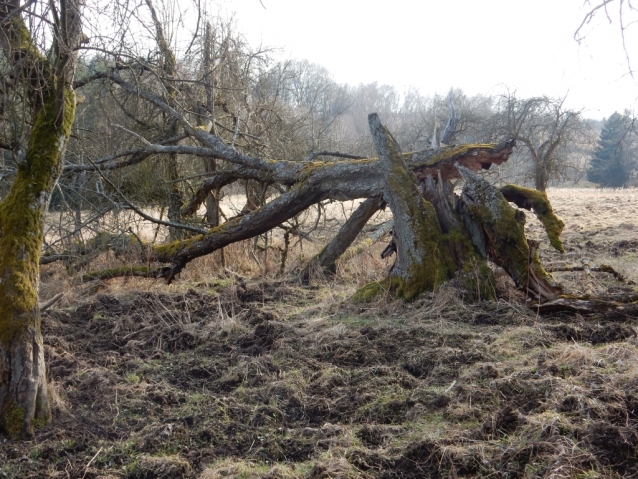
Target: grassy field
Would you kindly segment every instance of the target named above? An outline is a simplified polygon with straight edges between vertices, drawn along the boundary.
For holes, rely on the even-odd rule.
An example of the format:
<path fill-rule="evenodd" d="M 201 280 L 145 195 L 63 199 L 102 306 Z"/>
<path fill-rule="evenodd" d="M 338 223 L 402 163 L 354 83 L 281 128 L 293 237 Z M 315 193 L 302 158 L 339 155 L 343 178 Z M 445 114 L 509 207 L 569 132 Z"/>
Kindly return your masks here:
<path fill-rule="evenodd" d="M 366 281 L 382 278 L 391 262 L 377 258 L 383 243 L 339 266 L 338 276 L 301 287 L 293 268 L 323 245 L 324 239 L 297 245 L 287 273 L 279 277 L 277 249 L 253 255 L 251 242 L 225 248 L 226 269 L 221 267 L 219 253 L 196 261 L 171 287 L 151 280 L 121 279 L 80 285 L 57 264 L 43 269 L 43 298 L 64 290 L 68 297 L 45 313 L 43 325 L 55 419 L 30 442 L 0 442 L 0 477 L 31 478 L 425 478 L 617 478 L 638 476 L 638 341 L 634 317 L 610 321 L 576 315 L 540 316 L 517 302 L 517 294 L 505 295 L 497 302 L 470 304 L 460 301 L 458 291 L 449 284 L 409 305 L 384 298 L 370 305 L 354 305 L 347 300 Z M 566 223 L 564 256 L 542 246 L 542 258 L 551 270 L 579 265 L 583 259 L 592 265 L 609 264 L 629 280 L 638 281 L 638 190 L 582 190 L 550 190 L 553 206 Z M 629 287 L 604 273 L 556 272 L 569 292 L 602 292 Z M 528 214 L 529 237 L 544 239 L 538 223 Z"/>

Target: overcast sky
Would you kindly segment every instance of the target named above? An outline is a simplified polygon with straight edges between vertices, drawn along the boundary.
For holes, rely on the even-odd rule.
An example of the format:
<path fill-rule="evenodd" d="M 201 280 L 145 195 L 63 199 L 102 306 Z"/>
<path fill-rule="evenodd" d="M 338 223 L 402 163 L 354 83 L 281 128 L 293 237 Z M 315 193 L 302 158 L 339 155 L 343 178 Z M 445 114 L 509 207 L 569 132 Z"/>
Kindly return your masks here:
<path fill-rule="evenodd" d="M 305 59 L 328 68 L 337 82 L 353 84 L 376 82 L 395 86 L 400 92 L 411 85 L 424 94 L 445 93 L 451 87 L 461 88 L 469 95 L 498 93 L 506 87 L 525 97 L 539 95 L 566 96 L 569 108 L 586 109 L 585 115 L 592 118 L 607 117 L 616 110 L 638 109 L 638 73 L 635 79 L 629 75 L 616 9 L 612 13 L 611 26 L 603 13 L 587 26 L 585 40 L 579 44 L 573 38 L 588 8 L 581 0 L 262 0 L 217 0 L 223 16 L 235 14 L 238 30 L 253 44 L 280 48 L 282 59 Z M 628 29 L 626 41 L 634 60 L 633 67 L 638 69 L 638 25 Z"/>

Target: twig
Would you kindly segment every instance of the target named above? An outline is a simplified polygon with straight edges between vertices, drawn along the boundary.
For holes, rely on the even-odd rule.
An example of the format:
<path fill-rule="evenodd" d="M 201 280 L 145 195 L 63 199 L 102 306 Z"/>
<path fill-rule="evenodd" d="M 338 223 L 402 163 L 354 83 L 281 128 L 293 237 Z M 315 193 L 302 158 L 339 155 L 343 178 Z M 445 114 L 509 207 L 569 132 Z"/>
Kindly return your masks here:
<path fill-rule="evenodd" d="M 125 195 L 120 191 L 118 187 L 102 174 L 102 172 L 97 168 L 96 171 L 104 181 L 106 181 L 121 197 L 128 207 L 144 219 L 151 222 L 162 225 L 191 231 L 200 234 L 205 234 L 207 230 L 183 224 L 160 220 L 145 213 L 127 199 Z M 95 166 L 95 164 L 88 158 L 86 159 Z"/>
<path fill-rule="evenodd" d="M 58 293 L 57 295 L 41 304 L 39 306 L 40 311 L 42 312 L 49 308 L 62 298 L 64 295 L 64 293 Z"/>
<path fill-rule="evenodd" d="M 97 457 L 102 450 L 103 448 L 103 446 L 101 446 L 94 456 L 91 459 L 88 463 L 85 468 L 84 475 L 83 473 L 82 479 L 84 479 L 88 471 L 88 469 L 93 462 Z"/>
<path fill-rule="evenodd" d="M 140 135 L 120 125 L 113 123 L 112 122 L 112 126 L 113 126 L 124 131 L 137 138 L 141 141 L 148 146 L 152 145 L 149 141 Z"/>

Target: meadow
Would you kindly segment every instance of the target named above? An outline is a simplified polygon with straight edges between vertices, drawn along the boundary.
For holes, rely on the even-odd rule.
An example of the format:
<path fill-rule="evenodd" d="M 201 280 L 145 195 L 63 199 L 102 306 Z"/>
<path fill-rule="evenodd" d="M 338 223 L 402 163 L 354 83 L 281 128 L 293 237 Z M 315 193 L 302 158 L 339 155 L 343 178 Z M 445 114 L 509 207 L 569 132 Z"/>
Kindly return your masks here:
<path fill-rule="evenodd" d="M 383 277 L 393 260 L 380 260 L 383 241 L 338 266 L 336 277 L 319 277 L 304 287 L 297 278 L 300 265 L 323 246 L 353 205 L 334 204 L 313 239 L 296 239 L 283 275 L 279 269 L 281 238 L 275 234 L 262 250 L 251 240 L 224 248 L 224 265 L 219 252 L 193 262 L 173 285 L 137 277 L 85 282 L 58 263 L 42 267 L 42 300 L 64 291 L 66 297 L 44 313 L 43 328 L 54 413 L 54 422 L 39 430 L 33 442 L 0 442 L 0 477 L 31 478 L 418 478 L 422 477 L 513 478 L 617 478 L 638 476 L 638 342 L 635 317 L 606 318 L 576 314 L 538 315 L 508 284 L 501 284 L 499 301 L 464 303 L 453 281 L 409 304 L 384 297 L 371 304 L 354 304 L 348 299 L 360 285 Z M 541 259 L 571 294 L 602 294 L 615 290 L 633 291 L 638 280 L 638 190 L 551 189 L 548 194 L 557 213 L 564 221 L 565 255 L 549 249 L 538 222 L 528 213 L 528 237 L 543 240 Z M 609 274 L 563 271 L 584 262 L 593 267 L 608 264 L 626 279 L 623 283 Z M 105 253 L 86 268 L 93 269 L 127 260 Z M 372 220 L 378 225 L 388 218 L 385 212 Z"/>

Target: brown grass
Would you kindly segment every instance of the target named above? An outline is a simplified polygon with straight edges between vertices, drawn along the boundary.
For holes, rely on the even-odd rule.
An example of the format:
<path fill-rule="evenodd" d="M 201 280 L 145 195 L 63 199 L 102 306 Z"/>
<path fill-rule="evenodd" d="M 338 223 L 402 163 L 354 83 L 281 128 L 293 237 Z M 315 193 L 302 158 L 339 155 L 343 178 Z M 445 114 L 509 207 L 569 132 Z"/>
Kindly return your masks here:
<path fill-rule="evenodd" d="M 42 268 L 42 297 L 66 291 L 66 298 L 45 314 L 43 324 L 55 416 L 53 424 L 39 431 L 35 442 L 0 443 L 0 475 L 33 479 L 41 477 L 195 478 L 415 478 L 419 477 L 618 478 L 638 475 L 638 342 L 635 319 L 612 323 L 582 315 L 540 317 L 517 302 L 514 292 L 498 302 L 467 304 L 451 282 L 409 304 L 386 297 L 362 306 L 347 301 L 358 286 L 383 277 L 392 262 L 378 260 L 383 243 L 340 265 L 335 277 L 319 277 L 307 288 L 296 281 L 296 271 L 334 234 L 336 223 L 315 241 L 296 244 L 284 275 L 279 276 L 277 250 L 254 251 L 251 240 L 224 248 L 226 264 L 222 266 L 219 252 L 192 262 L 173 285 L 137 277 L 82 284 L 59 263 Z M 626 223 L 634 221 L 619 205 L 637 206 L 636 190 L 550 190 L 549 194 L 559 215 L 566 221 L 565 256 L 543 247 L 542 258 L 549 265 L 577 265 L 585 257 L 594 265 L 607 262 L 636 280 L 635 244 Z M 623 286 L 602 273 L 589 280 L 602 290 Z M 573 292 L 583 287 L 582 273 L 560 273 Z M 96 259 L 89 269 L 114 266 L 120 260 L 107 252 Z M 536 220 L 528 214 L 529 236 L 545 239 Z M 271 244 L 280 245 L 275 234 Z"/>

